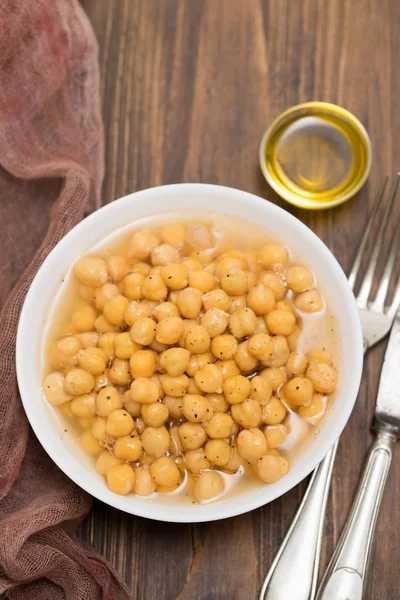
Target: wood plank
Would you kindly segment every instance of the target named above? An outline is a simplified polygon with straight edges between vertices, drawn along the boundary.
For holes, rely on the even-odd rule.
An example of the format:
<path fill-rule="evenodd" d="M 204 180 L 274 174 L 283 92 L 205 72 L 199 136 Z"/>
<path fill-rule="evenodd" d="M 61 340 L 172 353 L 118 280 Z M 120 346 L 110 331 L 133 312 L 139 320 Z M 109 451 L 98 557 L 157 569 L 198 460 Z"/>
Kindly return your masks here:
<path fill-rule="evenodd" d="M 400 49 L 400 4 L 394 0 L 302 0 L 251 0 L 83 0 L 99 40 L 107 170 L 103 191 L 104 203 L 141 188 L 181 181 L 198 181 L 238 187 L 274 201 L 307 223 L 327 244 L 348 272 L 378 187 L 385 173 L 392 174 L 399 168 L 400 113 L 396 101 L 400 91 L 400 71 L 397 66 Z M 80 536 L 108 557 L 131 586 L 134 600 L 172 599 L 189 600 L 255 600 L 262 580 L 276 552 L 305 489 L 305 481 L 282 498 L 252 513 L 222 522 L 191 526 L 164 524 L 128 516 L 96 502 L 90 516 L 80 529 Z M 335 102 L 354 112 L 369 129 L 375 158 L 369 182 L 353 201 L 331 211 L 307 212 L 285 204 L 265 183 L 257 163 L 258 146 L 262 133 L 273 118 L 290 105 L 313 99 Z M 341 531 L 372 436 L 369 431 L 383 350 L 381 346 L 368 357 L 359 399 L 341 440 L 329 504 L 322 553 L 322 567 L 326 564 Z M 400 523 L 398 504 L 400 489 L 399 452 L 397 448 L 384 499 L 373 550 L 371 575 L 366 596 L 368 600 L 397 598 L 400 581 L 397 563 Z"/>

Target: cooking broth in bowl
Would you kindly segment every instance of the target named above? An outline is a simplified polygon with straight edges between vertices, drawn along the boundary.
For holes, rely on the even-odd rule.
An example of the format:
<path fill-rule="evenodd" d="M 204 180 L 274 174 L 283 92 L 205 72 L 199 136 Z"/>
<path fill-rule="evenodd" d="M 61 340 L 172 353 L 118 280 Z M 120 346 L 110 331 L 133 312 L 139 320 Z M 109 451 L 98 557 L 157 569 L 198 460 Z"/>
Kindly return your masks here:
<path fill-rule="evenodd" d="M 46 398 L 68 421 L 67 429 L 93 458 L 94 466 L 113 492 L 125 495 L 132 493 L 152 499 L 161 492 L 173 502 L 207 502 L 278 480 L 286 474 L 295 455 L 311 439 L 317 425 L 335 394 L 340 366 L 336 321 L 310 267 L 270 233 L 225 215 L 189 214 L 187 218 L 170 214 L 133 223 L 104 240 L 74 264 L 64 280 L 49 317 L 43 387 Z"/>

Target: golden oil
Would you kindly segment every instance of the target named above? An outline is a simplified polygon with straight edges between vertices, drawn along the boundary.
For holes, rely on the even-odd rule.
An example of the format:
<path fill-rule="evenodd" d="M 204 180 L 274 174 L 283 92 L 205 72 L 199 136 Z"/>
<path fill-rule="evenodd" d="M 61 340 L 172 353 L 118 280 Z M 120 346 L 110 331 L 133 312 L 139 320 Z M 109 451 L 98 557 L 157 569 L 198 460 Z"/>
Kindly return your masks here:
<path fill-rule="evenodd" d="M 371 148 L 368 135 L 361 123 L 351 113 L 340 107 L 331 104 L 319 102 L 311 102 L 290 108 L 277 118 L 265 134 L 260 147 L 260 161 L 261 167 L 268 182 L 283 198 L 296 205 L 311 209 L 326 208 L 339 204 L 354 195 L 362 186 L 368 175 L 371 162 Z"/>

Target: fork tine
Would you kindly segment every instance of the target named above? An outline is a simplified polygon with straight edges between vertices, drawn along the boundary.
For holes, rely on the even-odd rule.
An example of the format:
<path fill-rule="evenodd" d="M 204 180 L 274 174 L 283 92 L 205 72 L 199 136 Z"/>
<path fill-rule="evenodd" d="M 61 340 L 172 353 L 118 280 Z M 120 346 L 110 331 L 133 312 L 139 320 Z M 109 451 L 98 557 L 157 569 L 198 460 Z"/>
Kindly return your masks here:
<path fill-rule="evenodd" d="M 388 181 L 389 177 L 386 176 L 381 189 L 379 193 L 367 226 L 359 247 L 356 257 L 354 261 L 352 269 L 348 278 L 349 283 L 351 288 L 354 289 L 354 287 L 366 245 L 377 213 L 384 195 L 385 191 Z"/>
<path fill-rule="evenodd" d="M 400 277 L 397 282 L 396 287 L 391 305 L 388 309 L 387 314 L 391 320 L 393 320 L 398 309 L 399 309 L 400 303 Z"/>
<path fill-rule="evenodd" d="M 400 227 L 398 227 L 392 243 L 388 259 L 376 296 L 371 306 L 372 311 L 384 312 L 385 301 L 396 259 L 398 255 L 398 250 L 400 243 Z M 395 294 L 392 301 L 395 302 Z M 400 283 L 399 279 L 398 286 Z"/>
<path fill-rule="evenodd" d="M 398 172 L 391 193 L 387 207 L 383 216 L 382 222 L 380 227 L 367 270 L 364 277 L 357 299 L 357 305 L 361 308 L 365 308 L 367 305 L 369 296 L 371 289 L 374 274 L 381 250 L 389 219 L 399 183 L 400 175 Z"/>

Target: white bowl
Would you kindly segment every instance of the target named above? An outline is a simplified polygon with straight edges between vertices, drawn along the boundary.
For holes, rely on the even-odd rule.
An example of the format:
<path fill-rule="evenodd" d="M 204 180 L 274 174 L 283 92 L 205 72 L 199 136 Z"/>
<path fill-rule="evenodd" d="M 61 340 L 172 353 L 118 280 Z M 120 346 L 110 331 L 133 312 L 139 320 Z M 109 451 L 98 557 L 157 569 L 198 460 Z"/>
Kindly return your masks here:
<path fill-rule="evenodd" d="M 159 520 L 175 522 L 202 522 L 231 517 L 259 507 L 281 496 L 300 482 L 316 467 L 340 435 L 351 413 L 358 391 L 362 368 L 362 333 L 355 301 L 343 271 L 329 250 L 311 230 L 287 212 L 263 199 L 239 190 L 220 186 L 200 184 L 177 184 L 153 188 L 132 194 L 105 206 L 88 217 L 68 233 L 57 245 L 42 264 L 28 292 L 21 314 L 17 337 L 16 359 L 19 389 L 27 416 L 37 437 L 49 455 L 62 471 L 84 490 L 107 504 L 132 514 Z M 156 494 L 147 499 L 134 496 L 119 496 L 109 491 L 103 477 L 96 473 L 93 463 L 69 432 L 64 432 L 65 424 L 58 411 L 48 404 L 42 393 L 44 331 L 50 308 L 66 274 L 76 259 L 109 234 L 135 220 L 170 211 L 184 212 L 189 209 L 215 211 L 252 221 L 272 232 L 313 268 L 322 289 L 327 291 L 328 299 L 337 318 L 342 344 L 343 358 L 337 397 L 321 423 L 319 434 L 293 461 L 287 475 L 275 483 L 233 495 L 206 505 L 171 502 L 167 494 Z"/>

